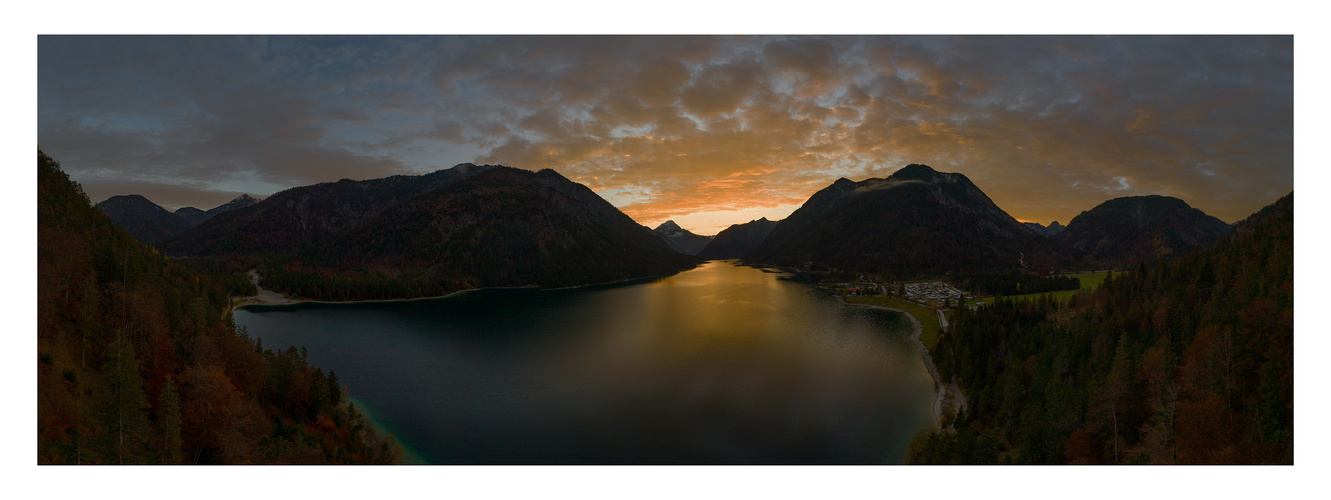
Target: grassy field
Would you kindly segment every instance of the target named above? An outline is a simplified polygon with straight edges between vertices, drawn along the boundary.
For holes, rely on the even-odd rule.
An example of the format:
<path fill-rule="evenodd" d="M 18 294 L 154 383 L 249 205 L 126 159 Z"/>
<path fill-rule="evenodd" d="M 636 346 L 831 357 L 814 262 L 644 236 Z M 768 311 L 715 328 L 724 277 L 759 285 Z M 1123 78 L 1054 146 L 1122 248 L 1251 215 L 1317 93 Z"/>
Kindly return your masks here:
<path fill-rule="evenodd" d="M 937 314 L 934 309 L 891 296 L 882 297 L 868 296 L 842 296 L 849 303 L 885 306 L 905 311 L 922 324 L 921 341 L 932 352 L 936 347 L 940 326 Z M 1078 292 L 1084 290 L 1093 290 L 1099 287 L 1108 274 L 1103 272 L 1093 273 L 1065 274 L 1060 276 L 1073 276 L 1081 279 L 1081 289 L 1052 292 L 1045 292 L 1064 302 Z M 1046 294 L 1024 294 L 1007 297 L 1012 299 L 1035 298 Z M 976 300 L 992 302 L 992 297 L 981 297 Z M 944 313 L 950 320 L 954 312 L 949 310 Z"/>
<path fill-rule="evenodd" d="M 930 308 L 894 297 L 854 296 L 845 296 L 844 299 L 849 303 L 884 306 L 902 310 L 913 316 L 922 325 L 921 338 L 922 343 L 931 351 L 936 347 L 940 326 L 936 312 Z"/>
<path fill-rule="evenodd" d="M 1051 292 L 1005 296 L 1010 299 L 1037 298 L 1043 295 L 1050 294 L 1057 300 L 1062 301 L 1067 301 L 1074 295 L 1080 291 L 1087 290 L 1093 290 L 1099 287 L 1107 275 L 1107 272 L 1064 274 L 1058 276 L 1068 276 L 1080 278 L 1081 284 L 1081 290 L 1068 290 Z M 981 297 L 976 300 L 992 302 L 993 297 Z"/>

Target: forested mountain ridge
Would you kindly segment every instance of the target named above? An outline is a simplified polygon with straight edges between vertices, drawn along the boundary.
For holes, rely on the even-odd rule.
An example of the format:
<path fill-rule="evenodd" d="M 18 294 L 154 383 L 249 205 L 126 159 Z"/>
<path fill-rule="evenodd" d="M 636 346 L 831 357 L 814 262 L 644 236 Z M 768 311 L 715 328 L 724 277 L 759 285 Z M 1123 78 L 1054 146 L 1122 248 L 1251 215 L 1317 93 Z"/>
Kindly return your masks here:
<path fill-rule="evenodd" d="M 140 241 L 149 244 L 154 244 L 183 232 L 219 214 L 257 204 L 259 200 L 246 194 L 242 194 L 229 202 L 209 210 L 205 211 L 192 207 L 184 207 L 174 212 L 169 211 L 140 195 L 124 195 L 114 196 L 97 204 L 96 207 Z"/>
<path fill-rule="evenodd" d="M 765 217 L 760 219 L 741 224 L 734 224 L 719 233 L 697 254 L 701 257 L 711 259 L 727 259 L 740 258 L 759 246 L 770 234 L 779 221 L 769 221 Z"/>
<path fill-rule="evenodd" d="M 1291 193 L 1242 222 L 1215 244 L 1169 261 L 1157 262 L 1106 280 L 1095 292 L 1078 294 L 1065 309 L 1054 301 L 1001 302 L 973 311 L 959 310 L 933 356 L 944 378 L 957 377 L 965 391 L 970 408 L 945 429 L 917 437 L 908 460 L 917 463 L 1217 463 L 1293 463 L 1293 197 Z"/>
<path fill-rule="evenodd" d="M 247 194 L 242 194 L 224 204 L 205 211 L 192 207 L 183 207 L 173 212 L 178 216 L 190 223 L 191 227 L 195 226 L 217 215 L 257 204 L 260 200 Z"/>
<path fill-rule="evenodd" d="M 1050 237 L 1060 232 L 1066 228 L 1057 221 L 1054 221 L 1047 227 L 1035 222 L 1028 222 L 1022 223 L 1034 232 L 1046 237 Z"/>
<path fill-rule="evenodd" d="M 779 223 L 763 243 L 744 257 L 746 262 L 797 267 L 807 265 L 885 273 L 1002 272 L 1037 266 L 1051 268 L 1072 260 L 998 207 L 963 174 L 938 172 L 925 165 L 910 164 L 884 179 L 876 178 L 855 182 L 843 178 L 811 196 L 805 204 Z"/>
<path fill-rule="evenodd" d="M 279 192 L 251 206 L 219 214 L 160 244 L 164 251 L 173 256 L 253 256 L 294 251 L 312 241 L 354 225 L 414 196 L 494 167 L 487 165 L 460 164 L 452 168 L 417 176 L 401 175 L 362 181 L 343 180 L 293 188 Z"/>
<path fill-rule="evenodd" d="M 1065 229 L 1051 238 L 1083 253 L 1088 261 L 1109 265 L 1121 265 L 1177 257 L 1196 247 L 1210 245 L 1230 230 L 1229 224 L 1190 206 L 1182 200 L 1168 196 L 1151 195 L 1116 198 L 1105 202 L 1076 216 Z"/>
<path fill-rule="evenodd" d="M 348 403 L 333 371 L 326 374 L 306 364 L 303 349 L 267 350 L 234 328 L 230 314 L 230 298 L 222 286 L 179 265 L 136 239 L 91 205 L 81 188 L 61 170 L 57 162 L 38 150 L 38 267 L 37 464 L 327 463 L 394 463 L 402 453 L 391 436 L 383 437 Z"/>
<path fill-rule="evenodd" d="M 266 287 L 297 297 L 325 300 L 392 299 L 437 296 L 468 288 L 503 286 L 567 287 L 671 274 L 695 265 L 695 259 L 671 251 L 667 243 L 588 189 L 550 170 L 535 172 L 501 166 L 464 164 L 425 175 L 319 184 L 282 191 L 253 206 L 222 214 L 161 244 L 165 251 L 196 267 L 228 278 L 249 268 L 258 268 Z"/>
<path fill-rule="evenodd" d="M 112 197 L 97 204 L 96 208 L 103 212 L 114 222 L 122 227 L 141 242 L 152 244 L 191 228 L 191 223 L 178 215 L 170 212 L 140 195 L 122 195 Z"/>
<path fill-rule="evenodd" d="M 299 260 L 273 261 L 260 270 L 269 285 L 295 295 L 337 300 L 352 298 L 399 298 L 440 295 L 462 289 L 484 287 L 533 286 L 548 288 L 594 284 L 673 274 L 696 265 L 696 259 L 672 251 L 663 240 L 588 189 L 548 169 L 536 172 L 507 167 L 496 167 L 420 195 L 388 209 L 365 222 L 313 242 L 298 253 Z"/>

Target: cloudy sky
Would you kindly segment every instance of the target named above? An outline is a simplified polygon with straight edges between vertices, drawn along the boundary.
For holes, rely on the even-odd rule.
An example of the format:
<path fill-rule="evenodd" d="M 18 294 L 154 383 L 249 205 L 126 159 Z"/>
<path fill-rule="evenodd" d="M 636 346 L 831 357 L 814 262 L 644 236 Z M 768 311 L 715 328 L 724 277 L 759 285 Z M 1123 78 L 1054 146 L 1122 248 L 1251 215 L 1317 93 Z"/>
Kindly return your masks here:
<path fill-rule="evenodd" d="M 1153 194 L 1172 195 L 1228 222 L 1237 221 L 1293 189 L 1293 38 L 1289 36 L 1173 37 L 761 37 L 514 37 L 128 37 L 43 36 L 38 38 L 38 146 L 57 159 L 95 202 L 120 194 L 141 194 L 168 208 L 218 206 L 241 192 L 263 196 L 291 187 L 329 181 L 424 173 L 462 163 L 495 163 L 533 170 L 549 168 L 590 187 L 644 225 L 671 219 L 702 235 L 759 217 L 784 218 L 812 194 L 839 178 L 883 177 L 912 162 L 966 175 L 1012 216 L 1022 220 L 1062 223 L 1112 197 Z"/>

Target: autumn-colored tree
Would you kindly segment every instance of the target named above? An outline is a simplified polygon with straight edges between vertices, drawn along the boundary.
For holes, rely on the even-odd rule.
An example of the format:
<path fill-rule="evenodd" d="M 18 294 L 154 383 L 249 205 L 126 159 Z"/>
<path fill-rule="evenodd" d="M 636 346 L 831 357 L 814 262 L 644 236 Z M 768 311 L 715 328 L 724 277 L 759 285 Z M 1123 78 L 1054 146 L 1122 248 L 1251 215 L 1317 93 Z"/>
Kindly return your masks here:
<path fill-rule="evenodd" d="M 1215 245 L 1170 260 L 1138 264 L 1126 272 L 1111 274 L 1096 291 L 1077 294 L 1065 310 L 1045 316 L 1031 313 L 1050 310 L 1045 300 L 1012 304 L 1003 299 L 972 312 L 958 311 L 933 356 L 943 376 L 962 380 L 974 427 L 1000 432 L 1007 443 L 1003 451 L 1018 462 L 1041 463 L 1049 455 L 1039 450 L 1062 442 L 1064 460 L 1074 463 L 1239 463 L 1292 463 L 1293 455 L 1293 205 L 1291 193 L 1238 224 Z M 932 463 L 963 462 L 968 450 L 942 430 L 929 436 L 917 454 Z"/>
<path fill-rule="evenodd" d="M 355 434 L 347 425 L 355 411 L 337 399 L 312 389 L 300 404 L 278 406 L 261 402 L 269 368 L 262 348 L 231 323 L 229 289 L 205 275 L 198 275 L 139 242 L 93 207 L 77 184 L 72 182 L 54 159 L 38 151 L 38 377 L 37 462 L 43 464 L 128 463 L 358 463 L 393 460 L 395 443 L 363 422 Z M 289 373 L 298 384 L 321 389 L 338 386 L 313 367 L 302 365 Z M 274 438 L 271 427 L 284 419 L 302 442 L 319 444 L 288 447 L 289 441 Z"/>
<path fill-rule="evenodd" d="M 1067 463 L 1077 465 L 1096 464 L 1100 463 L 1100 455 L 1098 451 L 1100 447 L 1095 441 L 1092 434 L 1084 429 L 1077 429 L 1070 436 L 1064 447 L 1064 453 Z"/>
<path fill-rule="evenodd" d="M 248 400 L 235 388 L 223 369 L 218 366 L 210 365 L 205 367 L 187 369 L 181 378 L 186 396 L 182 411 L 188 434 L 198 439 L 197 446 L 216 450 L 216 459 L 226 463 L 247 463 L 254 459 L 253 445 L 259 436 L 268 431 L 263 426 L 262 414 L 252 400 Z"/>

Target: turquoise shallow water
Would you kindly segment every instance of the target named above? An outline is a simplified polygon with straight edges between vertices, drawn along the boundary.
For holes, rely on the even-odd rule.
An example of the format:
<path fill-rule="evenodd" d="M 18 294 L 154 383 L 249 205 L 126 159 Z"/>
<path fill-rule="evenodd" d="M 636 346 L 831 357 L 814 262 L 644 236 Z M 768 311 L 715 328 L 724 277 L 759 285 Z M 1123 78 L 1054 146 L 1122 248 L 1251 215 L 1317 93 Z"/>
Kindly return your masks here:
<path fill-rule="evenodd" d="M 908 339 L 909 321 L 899 314 L 846 306 L 806 285 L 779 280 L 777 274 L 715 261 L 677 275 L 643 284 L 551 291 L 526 289 L 477 291 L 440 299 L 358 304 L 315 304 L 238 309 L 235 320 L 268 348 L 308 346 L 310 364 L 335 372 L 377 424 L 396 435 L 417 461 L 445 464 L 857 464 L 901 462 L 911 435 L 931 425 L 932 380 Z"/>

